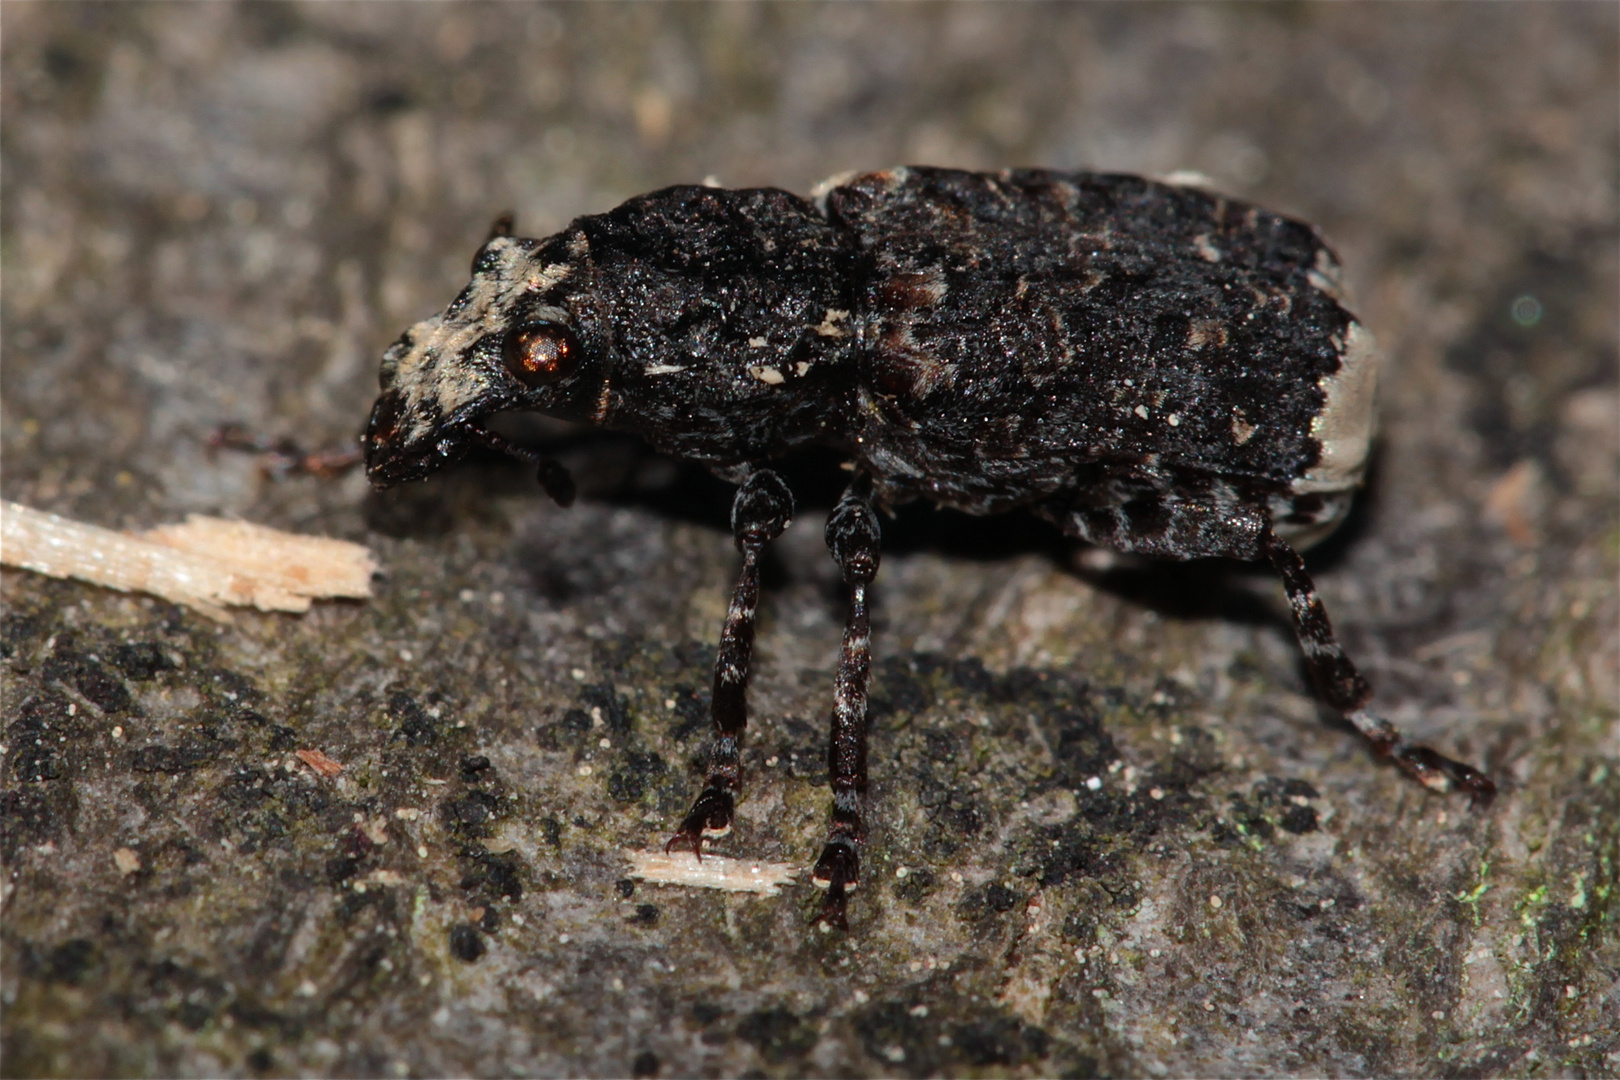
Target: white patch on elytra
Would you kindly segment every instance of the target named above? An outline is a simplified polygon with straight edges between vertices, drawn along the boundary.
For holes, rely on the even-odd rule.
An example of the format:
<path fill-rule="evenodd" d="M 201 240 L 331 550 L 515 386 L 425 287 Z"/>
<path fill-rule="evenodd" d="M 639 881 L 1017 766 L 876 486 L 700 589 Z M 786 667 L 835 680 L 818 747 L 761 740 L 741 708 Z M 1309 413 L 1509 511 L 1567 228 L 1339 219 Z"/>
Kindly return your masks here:
<path fill-rule="evenodd" d="M 1230 340 L 1226 325 L 1214 320 L 1198 319 L 1190 322 L 1186 344 L 1189 350 L 1200 350 L 1206 345 L 1224 346 Z"/>
<path fill-rule="evenodd" d="M 1211 189 L 1217 186 L 1214 180 L 1208 175 L 1200 171 L 1189 169 L 1181 169 L 1157 178 L 1160 182 L 1171 186 L 1198 189 Z"/>
<path fill-rule="evenodd" d="M 927 305 L 938 305 L 947 295 L 948 287 L 943 268 L 937 264 L 917 274 L 906 275 L 908 287 Z M 1022 290 L 1024 282 L 1022 278 L 1019 283 Z"/>
<path fill-rule="evenodd" d="M 1313 268 L 1307 272 L 1307 278 L 1311 285 L 1327 295 L 1333 300 L 1342 304 L 1346 301 L 1346 295 L 1341 266 L 1329 250 L 1321 247 L 1316 254 Z"/>
<path fill-rule="evenodd" d="M 909 178 L 909 169 L 903 166 L 876 172 L 853 170 L 836 174 L 815 185 L 809 192 L 809 200 L 824 218 L 828 212 L 827 204 L 831 193 L 840 188 L 849 186 L 862 181 L 880 185 L 886 192 L 903 185 Z"/>
<path fill-rule="evenodd" d="M 830 193 L 837 188 L 845 186 L 850 182 L 862 174 L 859 170 L 848 170 L 834 175 L 818 183 L 810 190 L 809 199 L 816 207 L 824 218 L 827 213 L 827 199 Z"/>
<path fill-rule="evenodd" d="M 828 308 L 825 313 L 822 322 L 813 329 L 819 336 L 839 338 L 848 336 L 848 331 L 837 324 L 848 319 L 851 313 L 846 310 Z"/>
<path fill-rule="evenodd" d="M 784 382 L 785 378 L 780 371 L 773 367 L 765 365 L 754 365 L 748 369 L 751 375 L 759 381 L 771 386 L 780 385 Z"/>
<path fill-rule="evenodd" d="M 1379 355 L 1371 334 L 1358 322 L 1352 322 L 1347 331 L 1339 369 L 1322 377 L 1318 383 L 1324 393 L 1324 404 L 1312 422 L 1310 433 L 1320 444 L 1321 450 L 1318 462 L 1290 487 L 1297 494 L 1346 490 L 1357 485 L 1364 470 L 1371 442 Z"/>
<path fill-rule="evenodd" d="M 644 366 L 643 373 L 648 376 L 655 376 L 678 373 L 686 370 L 686 366 L 669 364 L 653 364 Z"/>

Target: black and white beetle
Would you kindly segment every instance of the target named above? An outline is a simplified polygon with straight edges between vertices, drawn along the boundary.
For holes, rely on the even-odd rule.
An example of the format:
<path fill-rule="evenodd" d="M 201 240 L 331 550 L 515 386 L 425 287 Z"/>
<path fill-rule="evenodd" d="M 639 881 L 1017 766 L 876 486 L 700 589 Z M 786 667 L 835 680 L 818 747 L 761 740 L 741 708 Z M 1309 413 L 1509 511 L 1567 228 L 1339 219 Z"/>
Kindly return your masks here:
<path fill-rule="evenodd" d="M 1283 581 L 1309 671 L 1320 693 L 1386 757 L 1431 789 L 1462 788 L 1483 804 L 1496 790 L 1483 772 L 1409 741 L 1368 709 L 1369 687 L 1340 647 L 1297 550 L 1325 536 L 1344 515 L 1368 457 L 1377 357 L 1369 334 L 1342 305 L 1338 262 L 1312 227 L 1199 189 L 1125 175 L 1019 170 L 991 174 L 915 167 L 831 179 L 809 201 L 780 190 L 677 186 L 639 197 L 545 239 L 517 239 L 504 218 L 474 258 L 471 281 L 445 312 L 411 327 L 382 357 L 379 396 L 363 439 L 369 478 L 380 487 L 421 478 L 480 443 L 539 465 L 544 486 L 565 505 L 573 492 L 565 470 L 483 427 L 493 413 L 523 409 L 639 434 L 661 452 L 698 462 L 738 486 L 731 521 L 743 565 L 721 634 L 713 686 L 713 735 L 707 783 L 670 843 L 700 853 L 704 836 L 727 832 L 734 818 L 762 548 L 790 523 L 794 497 L 769 462 L 805 443 L 847 454 L 856 474 L 827 522 L 826 540 L 849 588 L 849 608 L 831 718 L 829 765 L 833 798 L 829 834 L 813 875 L 828 890 L 818 919 L 842 925 L 847 892 L 857 885 L 867 767 L 865 717 L 870 658 L 867 592 L 879 565 L 879 508 L 922 498 L 978 515 L 1026 507 L 1079 538 L 1128 552 L 1179 560 L 1210 556 L 1269 561 Z"/>

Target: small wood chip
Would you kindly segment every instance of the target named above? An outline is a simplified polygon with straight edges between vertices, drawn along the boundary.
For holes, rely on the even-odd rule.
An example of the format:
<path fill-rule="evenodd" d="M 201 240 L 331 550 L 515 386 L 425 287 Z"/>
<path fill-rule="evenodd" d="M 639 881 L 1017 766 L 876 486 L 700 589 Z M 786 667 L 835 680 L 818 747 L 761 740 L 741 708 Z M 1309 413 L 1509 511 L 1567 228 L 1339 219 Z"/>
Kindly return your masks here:
<path fill-rule="evenodd" d="M 141 868 L 141 860 L 135 851 L 127 847 L 120 847 L 114 851 L 113 856 L 115 864 L 122 875 L 127 876 L 136 872 Z"/>
<path fill-rule="evenodd" d="M 772 896 L 779 894 L 780 886 L 793 883 L 798 870 L 790 864 L 739 860 L 706 853 L 700 862 L 691 852 L 627 851 L 623 853 L 633 865 L 629 876 L 652 883 L 716 889 L 732 892 L 749 892 Z"/>
<path fill-rule="evenodd" d="M 330 758 L 318 749 L 300 749 L 295 751 L 295 755 L 312 769 L 321 775 L 330 778 L 336 777 L 344 771 L 344 765 Z"/>
<path fill-rule="evenodd" d="M 6 502 L 0 502 L 0 561 L 54 577 L 75 578 L 122 591 L 144 592 L 187 606 L 221 621 L 230 621 L 226 606 L 251 606 L 263 610 L 304 612 L 315 597 L 368 598 L 375 560 L 364 546 L 324 537 L 305 536 L 243 522 L 193 515 L 183 524 L 165 526 L 139 534 L 122 533 Z"/>

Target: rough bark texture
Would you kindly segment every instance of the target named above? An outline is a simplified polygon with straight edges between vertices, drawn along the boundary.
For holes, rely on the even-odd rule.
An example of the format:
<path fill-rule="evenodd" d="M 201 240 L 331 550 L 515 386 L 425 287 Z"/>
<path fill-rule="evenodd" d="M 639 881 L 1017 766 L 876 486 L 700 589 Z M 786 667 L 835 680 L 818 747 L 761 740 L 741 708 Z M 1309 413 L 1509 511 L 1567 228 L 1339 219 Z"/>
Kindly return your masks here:
<path fill-rule="evenodd" d="M 1617 755 L 1616 7 L 1609 5 L 1166 7 L 6 5 L 3 19 L 3 496 L 111 526 L 149 526 L 198 510 L 367 541 L 387 568 L 375 601 L 219 625 L 161 603 L 5 571 L 0 1038 L 6 1075 L 1605 1074 L 1620 1072 L 1620 759 Z M 712 651 L 735 569 L 725 487 L 620 440 L 536 425 L 581 480 L 579 505 L 560 511 L 514 466 L 486 458 L 390 499 L 369 497 L 361 478 L 263 480 L 250 456 L 208 453 L 207 434 L 224 420 L 315 446 L 353 438 L 375 391 L 375 359 L 398 332 L 454 295 L 492 216 L 508 208 L 535 235 L 669 182 L 773 183 L 802 192 L 826 174 L 904 162 L 1205 171 L 1230 192 L 1322 224 L 1342 255 L 1363 317 L 1388 350 L 1378 469 L 1352 523 L 1311 564 L 1384 713 L 1414 736 L 1493 770 L 1504 792 L 1487 814 L 1421 789 L 1372 759 L 1308 697 L 1278 587 L 1263 570 L 1105 565 L 1026 517 L 979 521 L 919 511 L 890 522 L 875 602 L 871 841 L 848 935 L 807 932 L 808 885 L 771 899 L 632 885 L 620 850 L 662 843 L 696 789 Z M 842 478 L 832 461 L 794 470 L 802 514 L 768 557 L 740 820 L 723 851 L 808 865 L 825 827 L 825 737 L 843 594 L 818 534 Z M 301 748 L 344 764 L 334 780 L 300 764 Z"/>

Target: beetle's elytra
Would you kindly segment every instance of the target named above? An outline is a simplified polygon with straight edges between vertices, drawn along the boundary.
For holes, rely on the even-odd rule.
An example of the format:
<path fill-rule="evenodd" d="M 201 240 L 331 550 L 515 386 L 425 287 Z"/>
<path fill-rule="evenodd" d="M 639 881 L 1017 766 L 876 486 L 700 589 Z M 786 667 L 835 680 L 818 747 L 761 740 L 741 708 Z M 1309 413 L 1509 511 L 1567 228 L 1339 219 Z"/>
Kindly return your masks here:
<path fill-rule="evenodd" d="M 670 842 L 700 853 L 703 838 L 729 829 L 737 793 L 761 549 L 789 524 L 794 497 L 769 463 L 802 443 L 827 445 L 850 458 L 856 475 L 827 523 L 826 539 L 849 587 L 850 605 L 830 724 L 831 826 L 814 877 L 828 889 L 819 918 L 842 925 L 846 896 L 859 880 L 869 655 L 867 591 L 880 561 L 877 508 L 920 498 L 980 515 L 1026 506 L 1080 539 L 1170 560 L 1212 556 L 1269 561 L 1283 580 L 1309 670 L 1323 698 L 1361 730 L 1376 751 L 1431 788 L 1462 787 L 1483 803 L 1495 789 L 1483 772 L 1414 744 L 1366 708 L 1370 689 L 1338 644 L 1297 550 L 1329 532 L 1343 515 L 1367 461 L 1377 360 L 1370 335 L 1343 306 L 1337 261 L 1312 227 L 1202 190 L 1125 175 L 1019 170 L 988 174 L 916 166 L 831 180 L 810 201 L 780 190 L 677 186 L 639 197 L 545 239 L 517 239 L 503 220 L 475 257 L 471 282 L 444 312 L 409 329 L 382 357 L 380 394 L 364 437 L 368 476 L 379 486 L 420 478 L 481 443 L 542 465 L 541 480 L 564 503 L 572 492 L 564 471 L 481 426 L 495 412 L 525 409 L 639 434 L 660 451 L 699 462 L 739 485 L 731 519 L 743 564 L 715 664 L 709 781 Z"/>

